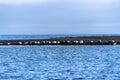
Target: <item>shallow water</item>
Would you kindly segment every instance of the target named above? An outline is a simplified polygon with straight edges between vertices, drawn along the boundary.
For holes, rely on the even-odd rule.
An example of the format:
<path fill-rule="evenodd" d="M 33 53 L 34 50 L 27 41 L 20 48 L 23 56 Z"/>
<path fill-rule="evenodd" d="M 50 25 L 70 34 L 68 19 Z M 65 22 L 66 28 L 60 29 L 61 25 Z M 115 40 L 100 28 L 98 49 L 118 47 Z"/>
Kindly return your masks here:
<path fill-rule="evenodd" d="M 0 46 L 0 80 L 120 80 L 120 46 Z"/>
<path fill-rule="evenodd" d="M 56 38 L 56 37 L 75 37 L 75 36 L 83 36 L 83 35 L 0 35 L 0 40 L 16 40 L 16 39 L 47 39 L 47 38 Z M 84 36 L 85 36 L 85 35 Z"/>
<path fill-rule="evenodd" d="M 16 39 L 46 39 L 46 38 L 56 38 L 56 37 L 77 37 L 77 36 L 112 36 L 112 34 L 66 34 L 66 35 L 62 35 L 62 34 L 60 35 L 58 34 L 58 35 L 53 35 L 51 34 L 51 35 L 0 35 L 0 40 L 16 40 Z M 120 35 L 117 35 L 117 34 L 115 36 L 120 36 Z M 114 36 L 114 35 L 113 36 Z"/>

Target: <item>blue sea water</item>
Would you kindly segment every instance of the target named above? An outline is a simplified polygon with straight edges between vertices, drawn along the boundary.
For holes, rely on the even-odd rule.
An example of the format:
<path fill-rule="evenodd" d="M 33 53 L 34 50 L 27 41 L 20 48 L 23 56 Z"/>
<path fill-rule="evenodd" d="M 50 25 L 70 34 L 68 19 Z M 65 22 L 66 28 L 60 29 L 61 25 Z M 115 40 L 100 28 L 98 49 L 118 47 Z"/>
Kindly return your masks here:
<path fill-rule="evenodd" d="M 69 34 L 64 35 L 60 34 L 62 35 L 56 35 L 50 34 L 52 35 L 0 35 L 0 40 L 14 40 L 19 39 L 17 40 L 22 39 L 43 39 L 50 38 L 63 37 L 71 37 L 84 36 L 100 36 L 98 35 L 103 36 L 107 36 L 105 35 L 109 36 L 113 35 L 117 35 L 119 34 L 108 34 L 110 35 L 106 34 L 71 34 L 67 35 Z M 120 35 L 119 35 L 119 36 L 120 36 Z"/>
<path fill-rule="evenodd" d="M 53 45 L 55 46 L 0 46 L 0 80 L 120 80 L 120 46 L 57 46 Z M 8 39 L 6 38 L 16 39 L 41 38 L 49 38 L 53 36 L 45 36 L 36 35 L 36 37 L 31 35 L 31 36 L 26 35 L 22 36 L 16 36 L 12 35 L 14 36 L 0 36 L 0 39 Z M 59 37 L 61 36 L 55 35 L 52 37 Z"/>

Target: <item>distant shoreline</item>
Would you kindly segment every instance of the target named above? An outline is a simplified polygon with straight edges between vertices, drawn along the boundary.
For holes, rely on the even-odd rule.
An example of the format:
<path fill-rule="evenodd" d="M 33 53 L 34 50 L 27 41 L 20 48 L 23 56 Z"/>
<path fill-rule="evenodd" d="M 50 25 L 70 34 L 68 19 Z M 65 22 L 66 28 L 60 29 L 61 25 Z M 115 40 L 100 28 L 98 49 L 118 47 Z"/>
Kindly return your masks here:
<path fill-rule="evenodd" d="M 84 36 L 80 37 L 64 37 L 56 38 L 42 39 L 28 39 L 14 40 L 0 40 L 0 45 L 120 45 L 120 36 Z"/>

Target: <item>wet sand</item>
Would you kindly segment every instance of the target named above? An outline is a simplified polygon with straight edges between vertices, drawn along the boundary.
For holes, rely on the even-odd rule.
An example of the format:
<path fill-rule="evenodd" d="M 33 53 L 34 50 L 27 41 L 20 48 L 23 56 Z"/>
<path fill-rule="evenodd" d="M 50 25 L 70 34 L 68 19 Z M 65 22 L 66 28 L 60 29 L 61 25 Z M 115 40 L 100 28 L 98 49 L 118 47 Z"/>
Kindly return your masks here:
<path fill-rule="evenodd" d="M 42 39 L 33 39 L 19 40 L 0 40 L 0 45 L 120 45 L 120 36 L 84 36 L 80 37 L 66 37 L 56 38 Z"/>

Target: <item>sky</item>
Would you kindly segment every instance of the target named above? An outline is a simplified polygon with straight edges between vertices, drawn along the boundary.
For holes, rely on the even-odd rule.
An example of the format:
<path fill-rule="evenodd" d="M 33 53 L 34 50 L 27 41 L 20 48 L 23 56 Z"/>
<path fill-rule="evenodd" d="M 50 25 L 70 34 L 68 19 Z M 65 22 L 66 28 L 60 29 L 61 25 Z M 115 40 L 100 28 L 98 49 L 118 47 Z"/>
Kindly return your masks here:
<path fill-rule="evenodd" d="M 120 34 L 120 4 L 119 6 L 120 1 L 118 0 L 0 0 L 0 35 L 6 35 L 15 34 L 13 35 L 20 34 Z"/>

